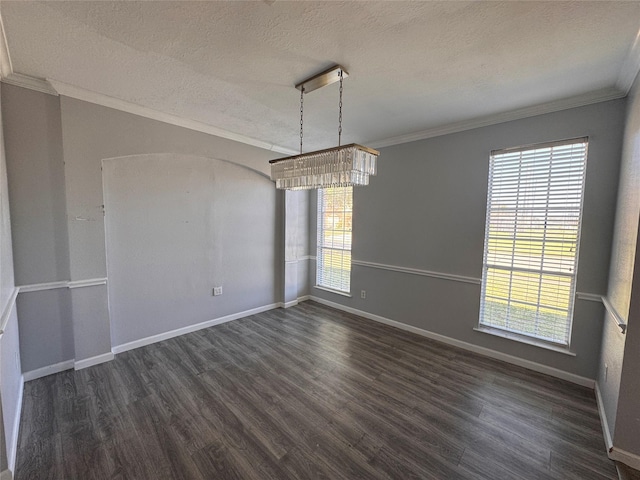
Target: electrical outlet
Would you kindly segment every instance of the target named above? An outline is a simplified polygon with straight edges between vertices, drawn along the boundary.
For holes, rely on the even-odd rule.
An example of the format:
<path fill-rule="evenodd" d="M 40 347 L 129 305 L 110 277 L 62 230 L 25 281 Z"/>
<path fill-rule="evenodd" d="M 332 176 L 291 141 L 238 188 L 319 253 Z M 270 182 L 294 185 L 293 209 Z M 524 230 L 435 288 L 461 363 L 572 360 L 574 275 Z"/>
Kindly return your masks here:
<path fill-rule="evenodd" d="M 604 380 L 606 384 L 608 377 L 608 365 L 606 364 L 605 363 Z"/>
<path fill-rule="evenodd" d="M 361 297 L 362 299 L 366 299 L 366 290 L 361 290 Z"/>
<path fill-rule="evenodd" d="M 222 286 L 218 286 L 213 288 L 213 295 L 216 296 L 222 295 L 223 291 L 222 290 Z"/>

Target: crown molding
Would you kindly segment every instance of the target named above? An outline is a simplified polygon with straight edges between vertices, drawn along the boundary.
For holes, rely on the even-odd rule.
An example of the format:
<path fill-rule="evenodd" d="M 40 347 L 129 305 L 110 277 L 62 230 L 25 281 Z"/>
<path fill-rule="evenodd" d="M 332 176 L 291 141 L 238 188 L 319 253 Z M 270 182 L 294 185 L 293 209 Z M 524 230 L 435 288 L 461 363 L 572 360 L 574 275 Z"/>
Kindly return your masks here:
<path fill-rule="evenodd" d="M 295 154 L 297 151 L 276 145 L 210 125 L 205 123 L 156 110 L 113 97 L 55 80 L 49 79 L 47 80 L 59 94 L 65 96 L 114 109 L 170 124 L 181 127 L 213 135 L 260 148 L 271 151 L 287 154 Z"/>
<path fill-rule="evenodd" d="M 4 79 L 13 72 L 9 50 L 3 22 L 1 14 L 0 15 L 0 78 Z"/>
<path fill-rule="evenodd" d="M 521 119 L 583 106 L 625 97 L 627 93 L 616 88 L 607 88 L 580 95 L 538 105 L 495 114 L 436 127 L 409 134 L 392 137 L 377 141 L 368 141 L 364 143 L 376 149 L 440 136 Z"/>
<path fill-rule="evenodd" d="M 616 87 L 620 90 L 628 94 L 640 70 L 640 31 L 639 31 L 634 41 L 620 70 L 616 84 Z"/>
<path fill-rule="evenodd" d="M 51 95 L 58 96 L 58 93 L 52 85 L 47 80 L 29 76 L 27 75 L 16 73 L 11 73 L 7 76 L 2 78 L 2 82 L 40 92 Z"/>

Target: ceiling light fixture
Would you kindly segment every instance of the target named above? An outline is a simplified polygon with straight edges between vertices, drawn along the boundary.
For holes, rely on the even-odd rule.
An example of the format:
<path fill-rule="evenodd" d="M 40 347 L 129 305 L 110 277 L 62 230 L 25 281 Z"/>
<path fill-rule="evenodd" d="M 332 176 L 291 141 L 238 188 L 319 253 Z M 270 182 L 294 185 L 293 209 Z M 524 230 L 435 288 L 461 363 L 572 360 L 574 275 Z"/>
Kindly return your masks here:
<path fill-rule="evenodd" d="M 342 125 L 342 107 L 343 79 L 348 76 L 348 72 L 339 64 L 296 85 L 300 92 L 300 154 L 270 161 L 271 167 L 271 179 L 276 181 L 276 189 L 298 190 L 361 185 L 368 185 L 370 175 L 376 175 L 376 162 L 379 152 L 373 149 L 356 144 L 341 145 Z M 338 146 L 303 154 L 303 110 L 304 94 L 308 93 L 338 81 L 340 82 Z"/>

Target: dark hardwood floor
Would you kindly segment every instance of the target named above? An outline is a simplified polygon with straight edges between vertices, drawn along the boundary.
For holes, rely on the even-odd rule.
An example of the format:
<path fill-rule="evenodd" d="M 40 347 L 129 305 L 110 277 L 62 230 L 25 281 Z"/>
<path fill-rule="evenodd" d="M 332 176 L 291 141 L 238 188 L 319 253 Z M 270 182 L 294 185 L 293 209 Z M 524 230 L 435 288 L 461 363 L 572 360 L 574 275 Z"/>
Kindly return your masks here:
<path fill-rule="evenodd" d="M 295 308 L 274 310 L 117 355 L 114 361 L 78 371 L 69 371 L 28 382 L 25 386 L 16 479 L 315 479 L 560 479 L 564 480 L 617 479 L 615 466 L 607 458 L 593 391 L 566 382 L 486 358 L 307 301 Z"/>

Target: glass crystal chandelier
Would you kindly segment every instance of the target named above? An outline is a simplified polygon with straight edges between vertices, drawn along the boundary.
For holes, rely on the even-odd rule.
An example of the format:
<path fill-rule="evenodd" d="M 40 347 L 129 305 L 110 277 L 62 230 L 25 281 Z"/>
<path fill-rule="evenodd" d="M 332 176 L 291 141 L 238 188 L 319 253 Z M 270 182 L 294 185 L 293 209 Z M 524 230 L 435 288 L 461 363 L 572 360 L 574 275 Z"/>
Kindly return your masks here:
<path fill-rule="evenodd" d="M 300 154 L 270 161 L 271 167 L 271 179 L 275 180 L 277 189 L 298 190 L 359 185 L 368 185 L 370 175 L 376 175 L 376 162 L 379 152 L 373 149 L 356 144 L 341 145 L 342 123 L 342 104 L 343 80 L 348 74 L 341 65 L 336 65 L 328 70 L 306 80 L 295 86 L 300 90 Z M 340 81 L 338 146 L 303 154 L 303 108 L 304 94 L 335 82 Z"/>

